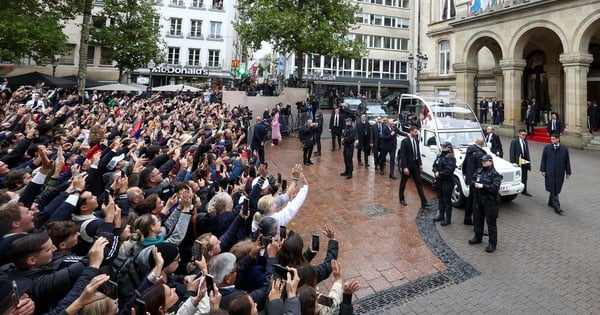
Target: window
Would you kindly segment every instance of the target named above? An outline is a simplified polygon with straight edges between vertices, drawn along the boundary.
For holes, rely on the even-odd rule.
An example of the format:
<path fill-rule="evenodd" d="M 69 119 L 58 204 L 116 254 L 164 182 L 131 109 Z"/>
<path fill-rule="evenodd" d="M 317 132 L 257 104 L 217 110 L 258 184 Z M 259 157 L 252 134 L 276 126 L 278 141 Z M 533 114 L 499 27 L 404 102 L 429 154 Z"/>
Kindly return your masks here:
<path fill-rule="evenodd" d="M 106 47 L 101 47 L 100 64 L 101 65 L 112 65 L 112 61 L 109 57 L 110 53 L 110 49 Z"/>
<path fill-rule="evenodd" d="M 397 18 L 397 25 L 395 25 L 399 28 L 408 29 L 409 27 L 409 19 L 399 18 Z"/>
<path fill-rule="evenodd" d="M 218 50 L 209 50 L 209 55 L 208 66 L 211 67 L 219 67 L 220 65 L 220 51 Z"/>
<path fill-rule="evenodd" d="M 195 66 L 199 66 L 201 65 L 200 60 L 200 55 L 201 49 L 191 48 L 189 50 L 188 65 Z"/>
<path fill-rule="evenodd" d="M 399 45 L 398 50 L 407 51 L 408 51 L 408 39 L 400 38 L 399 41 Z"/>
<path fill-rule="evenodd" d="M 211 21 L 210 27 L 210 31 L 209 38 L 212 39 L 221 39 L 221 28 L 222 24 L 221 22 L 217 22 Z"/>
<path fill-rule="evenodd" d="M 203 5 L 203 0 L 192 0 L 191 3 L 191 7 L 194 8 L 202 8 L 204 4 Z"/>
<path fill-rule="evenodd" d="M 170 30 L 169 35 L 172 36 L 182 36 L 182 19 L 180 18 L 171 18 L 170 21 Z"/>
<path fill-rule="evenodd" d="M 441 13 L 441 20 L 445 20 L 453 18 L 455 15 L 455 11 L 454 0 L 441 0 L 441 7 L 440 5 Z"/>
<path fill-rule="evenodd" d="M 212 5 L 212 9 L 219 10 L 223 10 L 223 1 L 221 0 L 217 0 L 219 1 L 213 1 Z"/>
<path fill-rule="evenodd" d="M 67 44 L 68 46 L 68 51 L 65 52 L 61 55 L 60 62 L 61 65 L 74 65 L 75 61 L 74 56 L 77 48 L 77 44 Z"/>
<path fill-rule="evenodd" d="M 356 13 L 355 15 L 355 19 L 356 23 L 361 24 L 368 24 L 369 22 L 370 14 L 364 13 Z"/>
<path fill-rule="evenodd" d="M 99 29 L 106 27 L 107 21 L 108 20 L 104 17 L 98 16 L 92 16 L 92 24 L 94 28 Z"/>
<path fill-rule="evenodd" d="M 182 0 L 170 0 L 170 5 L 175 6 L 184 6 L 184 1 Z"/>
<path fill-rule="evenodd" d="M 401 8 L 409 8 L 409 0 L 396 0 L 397 2 L 397 6 Z"/>
<path fill-rule="evenodd" d="M 450 46 L 449 41 L 442 41 L 439 45 L 439 50 L 440 54 L 439 61 L 439 74 L 442 75 L 447 75 L 449 74 L 450 66 Z"/>
<path fill-rule="evenodd" d="M 94 64 L 95 54 L 95 46 L 88 46 L 87 59 L 87 64 L 93 65 Z"/>
<path fill-rule="evenodd" d="M 194 37 L 198 38 L 202 37 L 202 30 L 201 32 L 202 26 L 202 21 L 200 20 L 191 20 L 190 37 Z"/>
<path fill-rule="evenodd" d="M 168 50 L 167 63 L 173 65 L 179 65 L 180 63 L 180 48 L 178 47 L 169 47 Z"/>

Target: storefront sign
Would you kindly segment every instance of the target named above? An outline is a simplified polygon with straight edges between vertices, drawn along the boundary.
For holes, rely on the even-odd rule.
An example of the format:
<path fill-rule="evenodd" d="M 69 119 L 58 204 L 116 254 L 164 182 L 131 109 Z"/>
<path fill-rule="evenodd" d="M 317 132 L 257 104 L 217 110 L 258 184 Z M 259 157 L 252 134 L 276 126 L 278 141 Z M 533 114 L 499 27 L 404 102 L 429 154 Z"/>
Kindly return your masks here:
<path fill-rule="evenodd" d="M 205 69 L 197 68 L 177 67 L 179 68 L 167 66 L 160 66 L 158 67 L 154 67 L 151 71 L 152 74 L 168 74 L 181 75 L 204 76 L 209 76 L 209 71 Z"/>
<path fill-rule="evenodd" d="M 304 78 L 307 80 L 323 80 L 332 81 L 336 80 L 335 76 L 326 76 L 312 75 L 308 75 Z"/>

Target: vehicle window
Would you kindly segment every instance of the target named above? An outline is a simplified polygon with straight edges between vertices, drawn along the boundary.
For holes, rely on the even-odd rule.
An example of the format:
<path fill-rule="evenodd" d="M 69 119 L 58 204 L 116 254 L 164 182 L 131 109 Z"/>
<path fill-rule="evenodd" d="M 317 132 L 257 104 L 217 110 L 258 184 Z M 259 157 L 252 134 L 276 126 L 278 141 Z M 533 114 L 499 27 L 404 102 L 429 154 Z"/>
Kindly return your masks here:
<path fill-rule="evenodd" d="M 428 130 L 425 130 L 424 135 L 425 142 L 426 146 L 430 146 L 438 144 L 436 142 L 435 134 L 432 132 Z"/>

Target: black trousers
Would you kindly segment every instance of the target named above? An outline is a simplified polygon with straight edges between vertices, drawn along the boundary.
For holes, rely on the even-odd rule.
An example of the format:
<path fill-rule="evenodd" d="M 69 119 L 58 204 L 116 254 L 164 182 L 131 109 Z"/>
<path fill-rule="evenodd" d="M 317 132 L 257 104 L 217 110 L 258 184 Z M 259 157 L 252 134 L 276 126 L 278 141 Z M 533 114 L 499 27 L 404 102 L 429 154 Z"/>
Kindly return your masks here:
<path fill-rule="evenodd" d="M 522 170 L 521 174 L 522 178 L 521 178 L 524 185 L 524 191 L 528 191 L 527 189 L 528 171 L 529 171 L 526 165 L 521 165 L 521 170 Z"/>
<path fill-rule="evenodd" d="M 420 168 L 417 161 L 413 162 L 408 162 L 407 167 L 409 171 L 409 175 L 404 174 L 404 170 L 400 169 L 401 176 L 401 180 L 399 190 L 399 196 L 400 200 L 405 200 L 404 195 L 405 190 L 408 179 L 412 177 L 418 192 L 422 204 L 428 203 L 425 197 L 422 184 L 421 173 Z"/>
<path fill-rule="evenodd" d="M 480 122 L 483 123 L 487 123 L 487 116 L 488 110 L 486 109 L 484 110 L 480 110 Z"/>
<path fill-rule="evenodd" d="M 343 148 L 343 153 L 345 168 L 345 172 L 349 174 L 353 173 L 353 160 L 352 162 L 354 149 L 354 144 L 345 144 Z"/>
<path fill-rule="evenodd" d="M 483 236 L 484 224 L 484 219 L 487 226 L 489 239 L 489 243 L 495 246 L 497 245 L 497 229 L 496 220 L 498 216 L 498 208 L 496 207 L 486 206 L 486 203 L 479 196 L 475 196 L 473 213 L 474 225 L 475 239 L 481 240 Z"/>
<path fill-rule="evenodd" d="M 452 191 L 454 187 L 454 181 L 451 177 L 449 178 L 438 178 L 437 181 L 438 205 L 440 216 L 443 216 L 446 222 L 451 222 L 452 210 L 452 203 L 451 199 Z"/>
<path fill-rule="evenodd" d="M 357 150 L 357 158 L 358 162 L 362 162 L 362 158 L 364 154 L 364 160 L 367 165 L 369 160 L 368 158 L 371 152 L 371 148 L 368 142 L 364 140 L 358 145 Z"/>
<path fill-rule="evenodd" d="M 390 160 L 390 170 L 389 175 L 393 175 L 395 170 L 395 156 L 396 150 L 394 149 L 390 150 L 392 151 L 383 150 L 380 149 L 379 154 L 379 159 L 378 163 L 382 170 L 383 170 L 384 167 L 386 163 L 386 157 L 389 152 Z"/>
<path fill-rule="evenodd" d="M 305 163 L 309 161 L 310 161 L 312 154 L 314 146 L 315 145 L 311 145 L 309 146 L 303 146 L 303 162 Z"/>
<path fill-rule="evenodd" d="M 320 155 L 321 151 L 321 133 L 319 132 L 314 135 L 315 141 L 317 147 L 317 151 Z"/>
<path fill-rule="evenodd" d="M 336 147 L 336 137 L 337 139 L 337 147 L 341 147 L 341 131 L 342 131 L 340 127 L 332 127 L 331 131 L 332 139 L 332 148 L 335 149 Z"/>

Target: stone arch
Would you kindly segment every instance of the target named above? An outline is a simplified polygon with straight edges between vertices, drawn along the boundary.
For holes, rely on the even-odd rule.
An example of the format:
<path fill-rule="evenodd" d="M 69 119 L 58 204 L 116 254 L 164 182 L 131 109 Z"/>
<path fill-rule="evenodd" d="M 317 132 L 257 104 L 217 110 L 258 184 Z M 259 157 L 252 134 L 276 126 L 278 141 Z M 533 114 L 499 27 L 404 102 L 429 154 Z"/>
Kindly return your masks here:
<path fill-rule="evenodd" d="M 496 65 L 498 61 L 502 59 L 505 54 L 503 49 L 504 45 L 502 41 L 501 37 L 494 33 L 489 31 L 483 31 L 475 34 L 467 41 L 463 53 L 463 58 L 465 62 L 473 64 L 477 63 L 477 54 L 483 47 L 487 47 L 491 52 L 494 57 Z"/>
<path fill-rule="evenodd" d="M 554 23 L 549 21 L 533 21 L 522 26 L 517 33 L 515 33 L 509 46 L 509 50 L 510 54 L 507 56 L 518 59 L 523 58 L 527 50 L 527 46 L 533 44 L 531 43 L 537 44 L 537 42 L 543 42 L 545 45 L 537 45 L 543 47 L 548 43 L 548 36 L 553 36 L 558 39 L 558 41 L 563 49 L 562 53 L 568 45 L 568 40 L 561 28 Z M 540 34 L 543 34 L 547 36 L 538 36 L 536 41 L 531 39 Z M 545 51 L 552 48 L 547 49 L 540 49 Z M 529 50 L 533 51 L 534 49 Z"/>
<path fill-rule="evenodd" d="M 585 19 L 580 24 L 577 28 L 573 37 L 575 39 L 573 43 L 572 47 L 569 47 L 572 52 L 578 52 L 583 53 L 588 52 L 589 47 L 590 43 L 595 42 L 600 42 L 600 11 L 596 11 Z"/>

